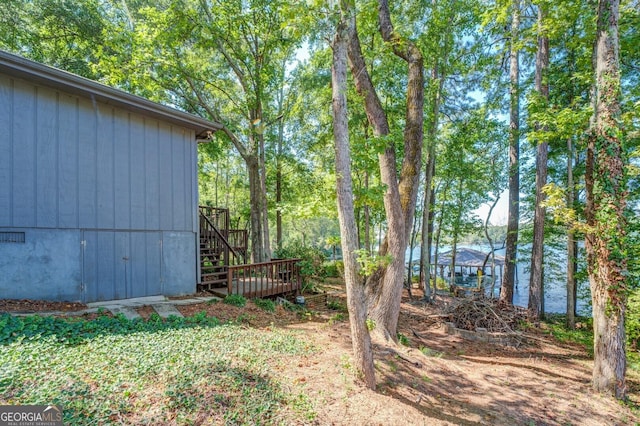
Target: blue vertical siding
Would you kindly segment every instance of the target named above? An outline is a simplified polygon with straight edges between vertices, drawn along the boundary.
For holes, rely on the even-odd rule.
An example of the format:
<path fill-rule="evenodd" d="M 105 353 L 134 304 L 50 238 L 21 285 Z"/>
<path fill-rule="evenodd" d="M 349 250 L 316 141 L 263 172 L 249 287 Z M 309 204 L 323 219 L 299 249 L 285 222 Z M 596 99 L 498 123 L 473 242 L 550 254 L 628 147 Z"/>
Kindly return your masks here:
<path fill-rule="evenodd" d="M 158 144 L 160 157 L 159 162 L 160 173 L 159 180 L 161 189 L 159 196 L 161 206 L 167 206 L 159 212 L 160 218 L 160 229 L 173 229 L 173 208 L 171 207 L 174 203 L 174 194 L 172 188 L 173 176 L 172 165 L 172 150 L 171 127 L 163 123 L 160 126 L 160 132 Z"/>
<path fill-rule="evenodd" d="M 12 183 L 13 165 L 12 150 L 13 146 L 12 141 L 12 124 L 13 96 L 12 81 L 7 77 L 0 75 L 0 223 L 12 223 L 12 214 L 13 210 L 12 201 Z"/>
<path fill-rule="evenodd" d="M 114 201 L 115 229 L 129 229 L 131 221 L 131 213 L 129 208 L 130 198 L 130 157 L 128 148 L 130 143 L 129 134 L 129 113 L 117 110 L 114 117 L 116 123 L 114 133 L 114 165 L 115 173 L 114 180 L 116 197 Z"/>
<path fill-rule="evenodd" d="M 198 144 L 196 143 L 194 144 L 190 144 L 190 156 L 189 160 L 191 167 L 190 173 L 191 175 L 191 199 L 194 200 L 195 205 L 198 206 L 199 204 L 199 196 L 198 173 L 197 165 L 198 163 Z M 196 207 L 191 213 L 192 231 L 198 233 L 199 231 L 199 211 Z M 200 278 L 198 276 L 198 281 Z"/>
<path fill-rule="evenodd" d="M 97 164 L 98 160 L 97 151 L 97 132 L 96 113 L 94 109 L 94 103 L 87 99 L 80 99 L 79 110 L 78 135 L 79 137 L 79 160 L 78 164 L 79 176 L 79 191 L 78 195 L 79 209 L 79 224 L 80 228 L 95 228 L 97 224 Z"/>
<path fill-rule="evenodd" d="M 146 229 L 146 216 L 158 214 L 152 209 L 147 211 L 145 208 L 145 190 L 146 178 L 145 173 L 144 144 L 144 121 L 142 117 L 132 115 L 130 123 L 130 149 L 129 153 L 130 163 L 130 197 L 131 229 Z M 161 206 L 154 206 L 155 210 Z"/>
<path fill-rule="evenodd" d="M 55 184 L 58 178 L 58 164 L 51 160 L 56 158 L 58 140 L 57 136 L 58 114 L 58 96 L 56 91 L 39 87 L 37 88 L 35 133 L 36 139 L 36 165 L 35 169 L 36 193 L 36 225 L 40 228 L 54 228 L 58 226 L 58 214 L 57 197 Z"/>
<path fill-rule="evenodd" d="M 171 166 L 172 172 L 172 186 L 171 191 L 174 197 L 173 202 L 171 206 L 173 210 L 173 224 L 172 229 L 179 229 L 183 230 L 190 229 L 187 225 L 184 202 L 186 193 L 190 195 L 190 189 L 186 184 L 184 177 L 184 169 L 183 169 L 185 154 L 185 150 L 180 146 L 179 141 L 185 139 L 180 129 L 172 128 L 172 151 L 171 156 L 172 162 Z"/>
<path fill-rule="evenodd" d="M 36 153 L 35 125 L 36 121 L 35 112 L 35 102 L 36 88 L 32 85 L 15 79 L 13 99 L 12 130 L 11 134 L 13 171 L 12 182 L 12 226 L 35 227 L 36 195 L 35 167 Z"/>
<path fill-rule="evenodd" d="M 22 80 L 0 75 L 0 231 L 25 232 L 27 242 L 23 244 L 0 244 L 0 297 L 95 301 L 158 294 L 184 294 L 195 290 L 197 265 L 197 150 L 194 131 L 147 117 L 92 99 L 75 96 Z"/>
<path fill-rule="evenodd" d="M 81 276 L 81 260 L 80 231 L 71 229 L 66 230 L 34 229 L 22 229 L 25 234 L 25 243 L 6 243 L 0 244 L 0 297 L 20 299 L 24 298 L 58 300 L 82 300 Z"/>
<path fill-rule="evenodd" d="M 15 227 L 194 231 L 194 215 L 198 194 L 193 192 L 196 176 L 193 133 L 105 105 L 44 89 L 0 79 L 0 184 L 0 227 Z"/>
<path fill-rule="evenodd" d="M 57 193 L 58 203 L 58 227 L 63 228 L 79 228 L 79 203 L 78 199 L 79 193 L 79 137 L 78 133 L 79 107 L 79 101 L 76 97 L 60 94 L 58 100 L 59 104 L 58 111 L 58 149 L 57 156 L 50 159 L 58 164 L 58 181 L 54 189 Z"/>
<path fill-rule="evenodd" d="M 145 181 L 146 186 L 144 191 L 146 216 L 147 220 L 146 225 L 147 229 L 160 229 L 160 213 L 158 210 L 161 205 L 160 200 L 160 194 L 161 190 L 160 183 L 160 169 L 159 165 L 160 149 L 158 145 L 159 131 L 158 122 L 153 120 L 145 120 L 144 139 L 144 159 L 145 173 L 147 177 Z"/>
<path fill-rule="evenodd" d="M 98 104 L 97 113 L 97 161 L 96 166 L 97 186 L 96 190 L 97 200 L 97 221 L 96 228 L 107 229 L 113 229 L 115 226 L 115 202 L 116 196 L 114 186 L 115 177 L 114 166 L 114 117 L 113 108 L 103 105 Z"/>

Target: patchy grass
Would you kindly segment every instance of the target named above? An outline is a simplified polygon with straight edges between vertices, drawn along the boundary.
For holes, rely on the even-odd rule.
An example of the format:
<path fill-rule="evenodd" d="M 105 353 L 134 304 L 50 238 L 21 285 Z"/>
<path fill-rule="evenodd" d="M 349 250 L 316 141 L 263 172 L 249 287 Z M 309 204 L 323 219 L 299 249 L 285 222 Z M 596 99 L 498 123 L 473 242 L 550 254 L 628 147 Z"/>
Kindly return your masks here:
<path fill-rule="evenodd" d="M 295 423 L 316 418 L 313 408 L 304 395 L 294 393 L 271 374 L 274 368 L 282 368 L 293 357 L 314 351 L 295 332 L 248 329 L 235 324 L 220 325 L 216 319 L 203 315 L 165 320 L 154 317 L 147 321 L 101 316 L 95 320 L 67 319 L 34 316 L 14 317 L 3 315 L 0 319 L 0 404 L 60 404 L 63 408 L 65 424 L 186 424 L 203 423 L 252 424 L 257 418 L 264 424 Z"/>
<path fill-rule="evenodd" d="M 235 294 L 228 294 L 223 300 L 224 303 L 234 306 L 239 307 L 243 307 L 245 306 L 247 301 L 245 297 L 241 295 Z"/>
<path fill-rule="evenodd" d="M 568 343 L 576 343 L 584 346 L 588 352 L 589 356 L 593 356 L 593 333 L 592 318 L 577 318 L 577 326 L 575 330 L 572 330 L 566 327 L 566 316 L 561 314 L 546 314 L 544 323 L 549 329 L 551 333 L 559 342 Z"/>
<path fill-rule="evenodd" d="M 342 303 L 338 301 L 333 300 L 329 300 L 326 305 L 328 309 L 332 310 L 336 310 L 342 312 L 348 312 L 346 306 Z"/>
<path fill-rule="evenodd" d="M 265 311 L 270 312 L 275 312 L 276 307 L 276 303 L 272 300 L 268 299 L 259 299 L 259 298 L 253 300 L 254 304 Z"/>

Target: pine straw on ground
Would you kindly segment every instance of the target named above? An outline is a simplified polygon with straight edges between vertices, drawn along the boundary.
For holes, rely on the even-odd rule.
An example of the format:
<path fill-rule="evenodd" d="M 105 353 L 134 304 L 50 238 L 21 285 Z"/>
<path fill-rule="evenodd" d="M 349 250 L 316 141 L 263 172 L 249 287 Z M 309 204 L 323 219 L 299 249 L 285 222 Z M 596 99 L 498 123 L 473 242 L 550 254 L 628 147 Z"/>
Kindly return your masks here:
<path fill-rule="evenodd" d="M 0 299 L 0 313 L 28 313 L 51 312 L 69 312 L 80 311 L 88 309 L 88 306 L 82 303 L 76 302 L 58 302 L 24 299 Z"/>

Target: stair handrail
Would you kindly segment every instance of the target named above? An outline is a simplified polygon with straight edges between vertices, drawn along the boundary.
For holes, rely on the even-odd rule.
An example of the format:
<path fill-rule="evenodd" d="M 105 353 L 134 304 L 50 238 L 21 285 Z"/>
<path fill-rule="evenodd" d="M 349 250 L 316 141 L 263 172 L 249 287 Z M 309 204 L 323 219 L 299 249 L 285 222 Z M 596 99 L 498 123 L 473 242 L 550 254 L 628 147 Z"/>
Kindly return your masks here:
<path fill-rule="evenodd" d="M 242 258 L 233 248 L 229 243 L 227 240 L 217 228 L 209 219 L 208 217 L 201 212 L 200 211 L 200 216 L 205 219 L 206 222 L 217 235 L 220 239 L 234 256 L 239 260 L 242 260 Z"/>

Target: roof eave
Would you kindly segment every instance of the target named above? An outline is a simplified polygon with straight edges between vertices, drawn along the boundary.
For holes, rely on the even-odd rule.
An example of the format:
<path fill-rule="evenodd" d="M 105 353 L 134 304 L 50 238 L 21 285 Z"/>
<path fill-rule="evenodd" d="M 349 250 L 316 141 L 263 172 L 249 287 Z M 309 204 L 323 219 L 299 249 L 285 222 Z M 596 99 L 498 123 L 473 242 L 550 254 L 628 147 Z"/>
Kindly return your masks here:
<path fill-rule="evenodd" d="M 149 100 L 68 72 L 29 60 L 20 56 L 0 50 L 0 70 L 16 77 L 31 80 L 47 86 L 77 95 L 90 98 L 111 105 L 120 107 L 164 121 L 183 126 L 194 130 L 197 139 L 209 138 L 211 133 L 223 128 L 220 124 L 205 119 Z"/>

